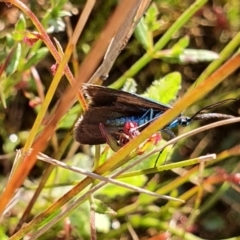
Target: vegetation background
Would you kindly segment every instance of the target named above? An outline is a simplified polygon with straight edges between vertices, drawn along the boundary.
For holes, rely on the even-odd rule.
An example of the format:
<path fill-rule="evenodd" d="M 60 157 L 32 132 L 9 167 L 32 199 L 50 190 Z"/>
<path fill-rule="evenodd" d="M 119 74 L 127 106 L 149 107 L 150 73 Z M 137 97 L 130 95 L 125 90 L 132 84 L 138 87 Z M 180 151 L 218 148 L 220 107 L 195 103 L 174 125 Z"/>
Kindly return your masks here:
<path fill-rule="evenodd" d="M 51 129 L 54 131 L 41 146 L 45 155 L 40 155 L 31 170 L 30 162 L 23 160 L 29 149 L 44 136 L 44 130 L 53 116 L 61 109 L 61 101 L 70 88 L 69 79 L 70 74 L 63 76 L 58 84 L 54 78 L 62 73 L 56 73 L 63 53 L 67 47 L 80 16 L 89 1 L 44 0 L 34 1 L 25 1 L 22 5 L 17 1 L 0 2 L 0 72 L 1 76 L 0 93 L 1 100 L 0 109 L 0 187 L 2 194 L 0 205 L 4 206 L 6 198 L 8 204 L 1 220 L 0 239 L 20 239 L 24 237 L 35 239 L 240 239 L 239 148 L 240 131 L 238 123 L 231 124 L 208 130 L 180 140 L 174 146 L 166 148 L 160 156 L 158 168 L 153 167 L 159 152 L 149 156 L 143 155 L 166 143 L 167 138 L 156 145 L 148 141 L 143 147 L 133 148 L 132 159 L 126 165 L 144 156 L 145 160 L 128 175 L 122 176 L 124 182 L 158 193 L 185 200 L 185 203 L 161 199 L 111 184 L 106 185 L 90 196 L 86 195 L 98 182 L 88 186 L 87 190 L 82 187 L 81 191 L 70 191 L 85 177 L 71 169 L 56 168 L 39 160 L 51 158 L 63 161 L 69 165 L 89 170 L 96 169 L 107 159 L 115 155 L 107 145 L 102 147 L 82 146 L 73 141 L 72 133 L 74 125 L 85 107 L 78 102 L 69 108 L 66 101 L 65 113 Z M 209 72 L 214 72 L 228 59 L 239 54 L 240 32 L 240 4 L 238 0 L 187 1 L 171 0 L 152 1 L 149 8 L 127 44 L 114 63 L 107 79 L 102 85 L 132 92 L 136 92 L 154 100 L 173 105 L 186 93 L 199 85 L 200 81 L 199 76 L 205 73 L 202 80 L 208 77 L 205 70 L 210 64 L 219 61 Z M 121 1 L 96 1 L 89 17 L 68 63 L 73 77 L 81 79 L 81 65 L 86 69 L 97 60 L 93 56 L 86 67 L 83 62 L 102 36 L 101 33 Z M 200 99 L 184 111 L 184 115 L 190 116 L 205 106 L 230 98 L 239 98 L 240 73 L 239 69 L 230 75 L 231 71 L 226 67 L 229 76 L 215 87 L 210 93 Z M 208 111 L 217 112 L 239 116 L 239 100 L 237 100 Z M 177 136 L 213 121 L 200 121 L 192 123 L 189 127 L 173 130 Z M 201 157 L 214 152 L 217 157 L 204 164 L 200 163 Z M 36 28 L 36 18 L 50 36 L 49 40 Z M 20 165 L 28 176 L 20 181 L 20 175 L 13 176 Z M 15 195 L 4 197 L 4 190 L 6 186 L 15 190 Z M 68 209 L 75 200 L 82 196 L 87 196 L 73 209 Z M 59 59 L 52 52 L 49 41 L 56 45 Z M 114 172 L 108 165 L 104 165 L 108 171 L 100 174 L 104 175 Z M 144 61 L 144 55 L 154 51 L 148 61 Z M 173 25 L 177 26 L 174 34 L 167 35 Z M 38 118 L 43 113 L 43 117 L 36 129 L 34 127 Z M 154 49 L 160 41 L 165 41 L 161 49 Z M 19 179 L 19 186 L 12 184 L 11 179 Z M 191 9 L 193 3 L 195 7 L 190 15 L 183 15 Z M 58 219 L 56 216 L 67 209 L 66 214 Z M 31 10 L 33 15 L 23 9 L 25 4 Z M 42 108 L 49 99 L 46 111 Z M 23 149 L 23 153 L 16 153 L 16 149 Z M 39 197 L 34 199 L 38 190 Z M 188 159 L 194 160 L 189 165 Z M 55 82 L 56 89 L 51 88 Z"/>

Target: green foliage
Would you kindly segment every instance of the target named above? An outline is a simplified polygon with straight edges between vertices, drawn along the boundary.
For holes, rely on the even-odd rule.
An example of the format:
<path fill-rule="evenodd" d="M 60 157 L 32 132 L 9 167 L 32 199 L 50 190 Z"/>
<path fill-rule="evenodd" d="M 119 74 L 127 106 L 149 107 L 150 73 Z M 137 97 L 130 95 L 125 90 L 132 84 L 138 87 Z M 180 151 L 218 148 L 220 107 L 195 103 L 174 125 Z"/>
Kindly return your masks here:
<path fill-rule="evenodd" d="M 15 72 L 16 72 L 17 69 L 19 64 L 22 53 L 22 47 L 20 43 L 19 42 L 16 46 L 16 48 L 14 52 L 13 57 L 12 57 L 10 65 L 7 67 L 6 71 L 7 75 L 11 75 Z"/>
<path fill-rule="evenodd" d="M 169 74 L 163 78 L 154 81 L 151 86 L 147 89 L 146 93 L 143 94 L 144 97 L 147 97 L 159 102 L 166 104 L 171 102 L 171 101 L 175 100 L 179 90 L 180 90 L 181 86 L 181 77 L 180 73 L 176 72 L 174 72 Z"/>
<path fill-rule="evenodd" d="M 103 202 L 102 201 L 95 198 L 93 199 L 94 201 L 95 202 L 91 205 L 94 205 L 94 210 L 95 208 L 96 213 L 103 214 L 110 214 L 108 215 L 115 214 L 113 215 L 117 214 L 109 207 Z"/>
<path fill-rule="evenodd" d="M 146 17 L 142 17 L 135 30 L 135 36 L 138 41 L 143 47 L 146 51 L 151 50 L 153 46 L 153 35 L 154 31 L 158 30 L 161 26 L 161 25 L 157 18 L 159 13 L 159 12 L 157 7 L 155 3 L 151 4 L 146 13 Z"/>
<path fill-rule="evenodd" d="M 148 31 L 152 33 L 153 32 L 159 29 L 161 26 L 160 22 L 158 20 L 159 11 L 157 5 L 153 3 L 154 4 L 151 4 L 146 13 L 146 17 L 145 18 L 146 24 L 148 27 Z"/>
<path fill-rule="evenodd" d="M 191 62 L 195 63 L 202 62 L 210 62 L 219 58 L 219 55 L 216 53 L 212 51 L 204 50 L 186 49 L 185 49 L 181 55 L 179 57 L 181 63 L 186 63 Z"/>
<path fill-rule="evenodd" d="M 177 56 L 183 53 L 184 50 L 188 47 L 189 43 L 189 38 L 190 37 L 186 36 L 182 38 L 175 44 L 173 46 L 171 49 L 173 56 L 177 55 L 175 56 Z"/>
<path fill-rule="evenodd" d="M 34 52 L 32 56 L 31 55 L 29 59 L 23 66 L 22 65 L 20 70 L 23 71 L 28 69 L 35 65 L 45 58 L 49 51 L 47 48 L 43 47 L 39 49 Z"/>
<path fill-rule="evenodd" d="M 135 36 L 139 42 L 143 47 L 143 48 L 147 50 L 151 45 L 151 41 L 150 43 L 148 37 L 148 32 L 147 25 L 145 23 L 144 19 L 142 18 L 138 24 L 135 30 Z"/>
<path fill-rule="evenodd" d="M 128 189 L 111 184 L 109 184 L 99 190 L 98 194 L 102 194 L 107 196 L 107 197 L 111 199 L 116 198 L 117 200 L 117 198 L 125 196 L 125 195 L 130 193 L 131 191 Z M 142 187 L 146 181 L 147 180 L 146 176 L 142 175 L 143 176 L 138 176 L 124 179 L 122 180 L 124 183 L 128 183 L 138 187 Z"/>
<path fill-rule="evenodd" d="M 74 122 L 79 114 L 80 110 L 81 110 L 79 105 L 76 105 L 70 109 L 67 115 L 64 116 L 61 120 L 58 125 L 58 128 L 63 129 L 70 129 L 68 128 L 72 127 L 73 122 Z"/>
<path fill-rule="evenodd" d="M 127 79 L 122 89 L 124 91 L 132 93 L 136 93 L 137 91 L 137 84 L 135 80 L 131 78 Z"/>
<path fill-rule="evenodd" d="M 0 236 L 2 240 L 5 240 L 9 239 L 7 235 L 5 234 L 6 230 L 5 228 L 4 230 L 2 226 L 0 226 Z"/>
<path fill-rule="evenodd" d="M 26 21 L 24 17 L 24 15 L 20 14 L 19 19 L 15 27 L 15 31 L 13 35 L 13 39 L 16 41 L 21 41 L 23 38 L 22 32 L 26 29 Z"/>

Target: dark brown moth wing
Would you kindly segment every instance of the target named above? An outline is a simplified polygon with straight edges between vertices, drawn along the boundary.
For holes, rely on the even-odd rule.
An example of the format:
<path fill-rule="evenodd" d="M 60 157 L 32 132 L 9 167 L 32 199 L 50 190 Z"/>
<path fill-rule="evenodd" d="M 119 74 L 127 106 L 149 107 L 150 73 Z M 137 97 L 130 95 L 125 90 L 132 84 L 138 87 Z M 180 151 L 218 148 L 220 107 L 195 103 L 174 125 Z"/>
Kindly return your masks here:
<path fill-rule="evenodd" d="M 82 144 L 87 144 L 92 145 L 101 144 L 106 142 L 106 140 L 102 135 L 99 128 L 99 124 L 101 123 L 107 127 L 108 131 L 114 138 L 119 139 L 119 132 L 122 130 L 123 126 L 108 125 L 106 122 L 108 120 L 114 119 L 122 117 L 131 116 L 131 113 L 124 111 L 124 107 L 123 109 L 114 107 L 115 106 L 107 106 L 103 107 L 91 107 L 84 113 L 83 117 L 79 119 L 75 126 L 74 133 L 74 137 L 76 141 Z"/>
<path fill-rule="evenodd" d="M 106 143 L 106 139 L 103 137 L 99 129 L 99 124 L 95 124 L 89 123 L 84 120 L 84 118 L 80 118 L 75 126 L 74 135 L 74 140 L 82 144 L 96 145 Z M 90 130 L 92 131 L 89 131 Z"/>
<path fill-rule="evenodd" d="M 138 112 L 138 108 L 143 109 L 151 109 L 165 112 L 167 110 L 171 108 L 171 106 L 156 102 L 150 100 L 134 94 L 123 91 L 108 88 L 101 86 L 88 84 L 84 84 L 83 87 L 85 93 L 90 101 L 90 106 L 95 106 L 99 107 L 102 106 L 109 106 L 119 104 L 125 105 L 129 107 L 131 106 L 134 110 Z"/>

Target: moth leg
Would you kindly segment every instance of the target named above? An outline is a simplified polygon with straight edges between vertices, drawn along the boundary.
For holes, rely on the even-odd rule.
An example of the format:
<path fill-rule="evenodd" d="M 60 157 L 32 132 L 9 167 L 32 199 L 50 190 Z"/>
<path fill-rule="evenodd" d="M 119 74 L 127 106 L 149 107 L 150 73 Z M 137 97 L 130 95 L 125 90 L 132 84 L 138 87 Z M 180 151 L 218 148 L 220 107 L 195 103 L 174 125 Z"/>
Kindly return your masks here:
<path fill-rule="evenodd" d="M 132 138 L 129 138 L 131 137 L 123 132 L 118 134 L 120 135 L 119 139 L 119 143 L 120 147 L 121 147 L 128 143 Z"/>
<path fill-rule="evenodd" d="M 106 127 L 101 123 L 99 123 L 99 128 L 102 135 L 106 140 L 107 144 L 110 146 L 112 150 L 116 152 L 117 151 L 121 148 L 120 147 L 118 144 L 117 140 L 111 135 Z"/>
<path fill-rule="evenodd" d="M 139 120 L 140 120 L 144 119 L 150 112 L 150 119 L 148 120 L 152 120 L 153 116 L 153 109 L 148 109 L 141 117 Z"/>
<path fill-rule="evenodd" d="M 169 136 L 171 138 L 169 140 L 173 139 L 174 137 L 175 139 L 175 134 L 168 128 L 164 128 L 166 129 L 162 129 L 161 131 Z"/>
<path fill-rule="evenodd" d="M 120 134 L 119 143 L 119 145 L 122 146 L 129 142 L 132 139 L 139 135 L 140 133 L 137 127 L 138 127 L 137 123 L 136 122 L 128 121 L 124 124 L 122 132 L 118 134 Z"/>

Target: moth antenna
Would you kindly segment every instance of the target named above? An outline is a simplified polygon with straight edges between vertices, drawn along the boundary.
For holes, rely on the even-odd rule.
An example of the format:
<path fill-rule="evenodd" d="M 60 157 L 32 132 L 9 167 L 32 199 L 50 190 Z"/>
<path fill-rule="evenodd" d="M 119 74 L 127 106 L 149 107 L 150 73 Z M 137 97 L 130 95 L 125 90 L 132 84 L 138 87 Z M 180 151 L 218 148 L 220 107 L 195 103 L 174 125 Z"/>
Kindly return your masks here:
<path fill-rule="evenodd" d="M 197 114 L 198 115 L 200 116 L 202 114 L 200 114 L 202 111 L 211 109 L 224 104 L 231 101 L 236 101 L 240 99 L 232 98 L 228 98 L 230 99 L 226 99 L 222 101 L 212 104 L 201 109 L 194 114 L 190 119 L 190 120 L 195 119 L 196 119 Z M 227 115 L 230 116 L 232 115 Z"/>

